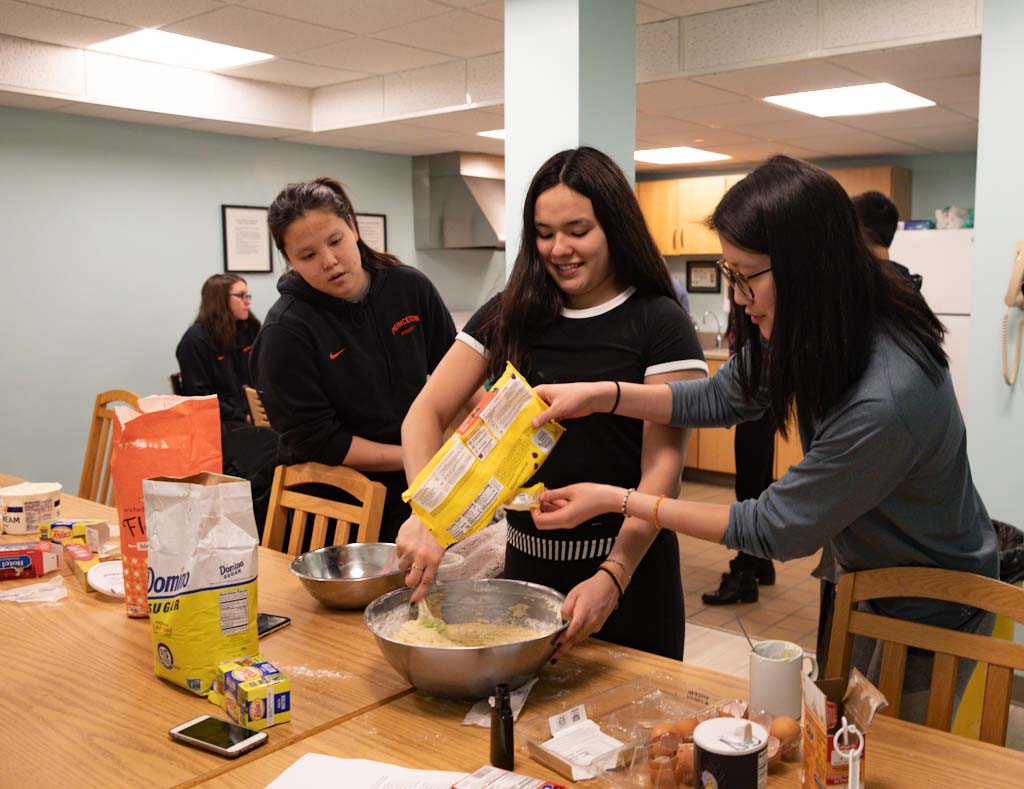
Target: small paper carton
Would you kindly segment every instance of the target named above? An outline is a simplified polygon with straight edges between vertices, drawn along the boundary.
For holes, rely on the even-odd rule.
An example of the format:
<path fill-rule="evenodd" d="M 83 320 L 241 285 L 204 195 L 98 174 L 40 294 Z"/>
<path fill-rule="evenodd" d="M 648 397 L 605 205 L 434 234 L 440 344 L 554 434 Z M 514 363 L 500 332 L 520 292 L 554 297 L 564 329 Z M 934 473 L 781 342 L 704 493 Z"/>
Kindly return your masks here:
<path fill-rule="evenodd" d="M 76 540 L 86 545 L 95 553 L 99 553 L 104 545 L 110 538 L 110 527 L 105 521 L 90 519 L 86 520 L 59 520 L 40 524 L 40 539 L 62 544 L 69 540 Z"/>
<path fill-rule="evenodd" d="M 69 538 L 63 544 L 63 553 L 64 561 L 68 568 L 76 577 L 86 592 L 91 592 L 95 591 L 88 582 L 87 576 L 90 569 L 101 562 L 91 550 L 74 538 Z"/>
<path fill-rule="evenodd" d="M 803 710 L 803 732 L 802 736 L 803 758 L 801 781 L 802 789 L 842 788 L 848 785 L 849 764 L 841 754 L 846 748 L 836 749 L 833 739 L 845 716 L 849 723 L 855 724 L 864 737 L 864 750 L 860 757 L 860 781 L 864 785 L 868 750 L 868 730 L 878 709 L 886 704 L 885 698 L 857 669 L 853 669 L 849 682 L 837 678 L 814 681 L 805 675 L 802 680 Z M 850 747 L 856 747 L 857 741 L 851 737 Z"/>
<path fill-rule="evenodd" d="M 21 543 L 0 545 L 0 580 L 8 579 L 29 578 L 41 577 L 61 567 L 61 556 L 55 545 L 48 541 L 41 541 L 37 543 Z"/>
<path fill-rule="evenodd" d="M 218 705 L 237 723 L 258 730 L 290 721 L 290 703 L 291 697 L 290 680 L 263 656 L 259 654 L 235 661 L 228 661 L 218 665 L 213 686 L 209 695 L 210 701 Z"/>

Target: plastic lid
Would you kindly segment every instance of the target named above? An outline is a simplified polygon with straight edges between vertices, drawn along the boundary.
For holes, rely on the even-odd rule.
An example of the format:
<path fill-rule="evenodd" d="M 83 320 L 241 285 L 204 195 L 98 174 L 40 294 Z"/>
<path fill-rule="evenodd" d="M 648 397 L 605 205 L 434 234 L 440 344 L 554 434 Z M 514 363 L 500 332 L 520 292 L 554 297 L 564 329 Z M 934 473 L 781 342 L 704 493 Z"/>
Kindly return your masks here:
<path fill-rule="evenodd" d="M 703 721 L 694 730 L 693 737 L 695 746 L 712 753 L 727 755 L 743 755 L 757 752 L 766 747 L 768 736 L 766 729 L 759 724 L 742 719 L 721 717 Z M 749 726 L 749 736 L 747 731 Z"/>
<path fill-rule="evenodd" d="M 112 596 L 121 598 L 125 596 L 122 560 L 114 560 L 107 562 L 102 562 L 94 566 L 88 571 L 87 578 L 89 585 L 97 591 Z"/>
<path fill-rule="evenodd" d="M 62 490 L 62 484 L 54 482 L 23 482 L 13 485 L 0 488 L 0 496 L 19 496 L 23 497 L 28 496 L 42 495 L 58 493 Z"/>

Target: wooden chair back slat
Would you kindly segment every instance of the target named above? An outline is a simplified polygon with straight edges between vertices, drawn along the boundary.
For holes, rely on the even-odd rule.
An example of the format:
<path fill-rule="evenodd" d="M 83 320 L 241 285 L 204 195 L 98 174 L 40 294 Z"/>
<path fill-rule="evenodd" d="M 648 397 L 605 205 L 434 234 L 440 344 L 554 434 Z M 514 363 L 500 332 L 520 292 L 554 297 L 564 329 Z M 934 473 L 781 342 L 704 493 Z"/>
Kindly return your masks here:
<path fill-rule="evenodd" d="M 889 702 L 888 706 L 882 709 L 882 713 L 895 717 L 899 717 L 901 699 L 904 681 L 904 677 L 907 655 L 907 646 L 896 642 L 886 641 L 883 646 L 882 662 L 880 672 L 879 690 L 883 693 Z"/>
<path fill-rule="evenodd" d="M 958 662 L 957 656 L 944 653 L 936 653 L 933 666 L 926 723 L 930 727 L 946 731 L 950 729 L 954 709 Z"/>
<path fill-rule="evenodd" d="M 309 515 L 313 515 L 309 549 L 313 550 L 325 546 L 329 520 L 336 520 L 334 545 L 348 541 L 351 524 L 357 525 L 356 542 L 374 542 L 378 540 L 386 492 L 384 485 L 369 479 L 356 470 L 343 466 L 332 467 L 314 463 L 306 463 L 289 466 L 278 466 L 275 472 L 262 544 L 274 550 L 283 550 L 289 512 L 293 513 L 287 552 L 293 556 L 301 551 L 309 520 Z M 328 485 L 345 491 L 357 500 L 357 504 L 333 501 L 293 490 L 297 486 L 312 483 Z"/>
<path fill-rule="evenodd" d="M 137 409 L 139 396 L 127 390 L 108 390 L 97 395 L 93 409 L 78 491 L 78 496 L 109 506 L 115 505 L 110 478 L 110 463 L 112 431 L 114 412 L 109 404 L 122 403 Z"/>
<path fill-rule="evenodd" d="M 988 743 L 1004 745 L 1014 669 L 1024 670 L 1024 644 L 1011 641 L 897 619 L 857 610 L 857 603 L 881 598 L 908 597 L 941 600 L 982 609 L 1024 624 L 1024 589 L 989 578 L 968 573 L 918 567 L 898 567 L 844 574 L 838 583 L 828 659 L 829 673 L 835 676 L 848 676 L 854 636 L 864 636 L 884 643 L 879 685 L 892 706 L 891 714 L 898 714 L 908 647 L 935 653 L 926 722 L 932 728 L 949 730 L 954 710 L 957 672 L 960 659 L 977 661 L 987 668 L 980 738 Z"/>
<path fill-rule="evenodd" d="M 250 412 L 251 419 L 254 426 L 265 427 L 271 427 L 269 419 L 256 389 L 250 386 L 244 386 L 244 392 L 246 397 Z"/>

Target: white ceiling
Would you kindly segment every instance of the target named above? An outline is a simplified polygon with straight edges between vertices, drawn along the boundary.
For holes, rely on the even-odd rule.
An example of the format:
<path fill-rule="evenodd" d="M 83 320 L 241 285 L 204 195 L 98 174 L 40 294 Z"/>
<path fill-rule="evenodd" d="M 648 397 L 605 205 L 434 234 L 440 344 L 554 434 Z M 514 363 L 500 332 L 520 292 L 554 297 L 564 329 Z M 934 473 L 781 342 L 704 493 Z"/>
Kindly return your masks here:
<path fill-rule="evenodd" d="M 900 48 L 850 54 L 638 84 L 637 148 L 689 145 L 728 154 L 741 164 L 779 152 L 810 158 L 888 154 L 919 154 L 973 150 L 976 144 L 981 39 L 974 37 Z M 143 27 L 153 27 L 274 54 L 276 60 L 222 72 L 236 77 L 305 88 L 318 88 L 499 52 L 503 49 L 503 0 L 0 0 L 0 34 L 78 48 Z M 479 137 L 475 133 L 503 126 L 502 108 L 471 109 L 335 131 L 318 132 L 190 118 L 184 116 L 0 93 L 0 104 L 91 115 L 202 130 L 393 153 L 418 154 L 460 149 L 501 154 L 503 142 Z M 763 96 L 885 80 L 936 101 L 937 107 L 871 116 L 819 119 L 762 102 Z M 743 5 L 751 0 L 645 0 L 636 5 L 639 24 Z"/>

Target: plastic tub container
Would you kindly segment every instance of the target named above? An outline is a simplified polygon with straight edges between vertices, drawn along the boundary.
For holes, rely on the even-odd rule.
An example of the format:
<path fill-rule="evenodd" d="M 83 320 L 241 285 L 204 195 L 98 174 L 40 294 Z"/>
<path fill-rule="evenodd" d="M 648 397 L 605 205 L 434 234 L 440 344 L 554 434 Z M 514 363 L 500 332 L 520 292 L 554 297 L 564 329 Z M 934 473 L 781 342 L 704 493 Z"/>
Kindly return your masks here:
<path fill-rule="evenodd" d="M 17 535 L 39 534 L 39 526 L 59 518 L 60 497 L 63 485 L 55 482 L 36 483 L 30 482 L 23 482 L 15 485 L 0 488 L 0 511 L 2 515 L 3 531 L 8 534 Z"/>

